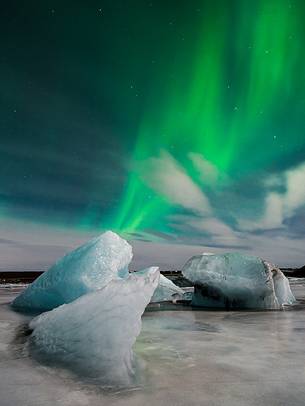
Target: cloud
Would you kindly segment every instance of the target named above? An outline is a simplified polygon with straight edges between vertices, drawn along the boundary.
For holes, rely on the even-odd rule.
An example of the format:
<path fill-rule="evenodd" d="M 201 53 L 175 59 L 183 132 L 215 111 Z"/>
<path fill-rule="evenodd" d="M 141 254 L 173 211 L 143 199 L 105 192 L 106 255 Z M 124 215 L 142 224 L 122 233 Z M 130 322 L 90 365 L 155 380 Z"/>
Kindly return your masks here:
<path fill-rule="evenodd" d="M 214 217 L 198 219 L 190 219 L 189 224 L 195 229 L 208 233 L 210 236 L 210 242 L 218 245 L 229 246 L 237 246 L 244 245 L 244 241 L 240 239 L 239 235 L 230 227 L 218 218 Z"/>
<path fill-rule="evenodd" d="M 92 233 L 79 232 L 69 228 L 65 229 L 27 221 L 23 221 L 15 219 L 1 219 L 1 230 L 0 251 L 0 270 L 4 271 L 9 270 L 23 271 L 26 270 L 45 270 L 67 252 L 83 243 L 99 233 Z"/>
<path fill-rule="evenodd" d="M 225 247 L 211 243 L 203 243 L 199 245 L 199 241 L 194 245 L 159 243 L 151 242 L 131 241 L 134 253 L 134 258 L 131 267 L 133 269 L 140 269 L 149 265 L 154 265 L 159 266 L 163 269 L 180 269 L 191 256 L 200 254 L 204 252 L 222 253 L 227 252 L 234 252 L 238 251 L 243 253 L 260 256 L 266 260 L 283 267 L 292 266 L 302 266 L 305 262 L 304 254 L 305 238 L 294 241 L 286 237 L 281 236 L 275 237 L 246 235 L 244 239 L 244 246 L 236 247 Z"/>
<path fill-rule="evenodd" d="M 0 244 L 9 245 L 15 245 L 19 244 L 18 242 L 11 240 L 3 238 L 0 238 Z"/>
<path fill-rule="evenodd" d="M 208 247 L 215 247 L 230 248 L 234 247 L 235 249 L 244 248 L 246 247 L 245 239 L 242 233 L 236 231 L 220 219 L 214 216 L 208 217 L 202 217 L 183 214 L 177 214 L 170 217 L 179 233 L 180 237 L 179 239 L 180 243 L 199 244 Z"/>
<path fill-rule="evenodd" d="M 276 175 L 269 176 L 260 184 L 261 190 L 256 189 L 259 195 L 265 194 L 263 214 L 256 219 L 239 218 L 242 206 L 246 201 L 242 200 L 243 195 L 238 196 L 239 207 L 235 205 L 233 211 L 223 209 L 230 205 L 230 195 L 227 187 L 218 189 L 218 199 L 221 199 L 221 205 L 216 202 L 215 186 L 221 186 L 219 182 L 224 179 L 215 166 L 199 154 L 191 153 L 187 156 L 201 175 L 202 184 L 208 187 L 213 186 L 209 192 L 215 195 L 208 195 L 214 203 L 213 208 L 208 197 L 192 179 L 181 165 L 168 153 L 163 151 L 158 157 L 150 158 L 138 168 L 138 173 L 141 173 L 143 180 L 158 193 L 164 196 L 172 203 L 193 211 L 193 213 L 172 215 L 171 219 L 179 237 L 176 241 L 180 243 L 179 248 L 184 243 L 194 244 L 201 247 L 199 253 L 212 247 L 216 252 L 231 251 L 239 251 L 261 256 L 272 261 L 287 265 L 303 264 L 304 258 L 303 248 L 305 239 L 298 238 L 297 243 L 293 242 L 293 231 L 289 233 L 287 218 L 291 218 L 305 202 L 305 163 Z M 220 208 L 227 219 L 225 223 L 219 216 Z M 256 206 L 249 207 L 245 212 L 252 213 Z M 158 263 L 166 263 L 165 255 Z M 186 246 L 185 253 L 194 251 Z M 234 189 L 238 191 L 239 184 L 235 182 Z M 255 192 L 252 198 L 257 202 Z M 169 251 L 175 251 L 171 244 Z M 175 264 L 172 258 L 167 262 Z M 276 234 L 271 231 L 276 229 Z"/>
<path fill-rule="evenodd" d="M 305 164 L 298 165 L 298 167 L 285 171 L 283 175 L 283 184 L 286 190 L 283 193 L 275 192 L 271 189 L 281 184 L 280 178 L 271 177 L 264 182 L 267 194 L 265 201 L 265 206 L 263 215 L 258 219 L 252 220 L 242 219 L 238 220 L 238 224 L 241 230 L 253 231 L 256 230 L 272 230 L 272 229 L 284 227 L 284 221 L 292 217 L 296 211 L 296 210 L 305 205 Z"/>
<path fill-rule="evenodd" d="M 230 226 L 226 224 L 216 216 L 207 196 L 194 182 L 184 169 L 168 152 L 162 151 L 159 157 L 154 157 L 150 158 L 137 167 L 138 172 L 149 186 L 175 204 L 187 209 L 192 210 L 195 214 L 171 216 L 175 221 L 175 225 L 176 229 L 181 229 L 183 233 L 186 228 L 193 229 L 198 236 L 198 231 L 202 235 L 208 235 L 209 243 L 220 246 L 244 246 L 244 243 L 240 237 Z M 216 167 L 199 154 L 192 153 L 188 155 L 195 165 L 201 170 L 202 176 L 210 183 L 216 182 L 219 177 L 219 173 Z"/>
<path fill-rule="evenodd" d="M 137 169 L 142 177 L 150 187 L 160 194 L 164 196 L 172 203 L 180 206 L 186 209 L 192 210 L 201 215 L 210 215 L 212 211 L 208 198 L 206 196 L 187 174 L 184 169 L 169 153 L 162 151 L 159 157 L 153 157 L 138 165 Z"/>
<path fill-rule="evenodd" d="M 192 153 L 192 152 L 188 154 L 188 155 L 194 166 L 199 173 L 204 184 L 215 185 L 219 179 L 220 175 L 218 168 L 209 161 L 205 159 L 203 155 L 196 153 Z"/>
<path fill-rule="evenodd" d="M 258 221 L 240 219 L 238 222 L 239 228 L 242 230 L 252 231 L 257 230 L 265 230 L 279 228 L 283 226 L 283 200 L 282 196 L 277 193 L 272 192 L 267 195 L 265 203 L 265 211 L 262 217 Z"/>
<path fill-rule="evenodd" d="M 284 200 L 285 212 L 286 216 L 291 216 L 297 208 L 305 204 L 305 163 L 296 168 L 286 171 L 286 181 L 287 189 Z"/>

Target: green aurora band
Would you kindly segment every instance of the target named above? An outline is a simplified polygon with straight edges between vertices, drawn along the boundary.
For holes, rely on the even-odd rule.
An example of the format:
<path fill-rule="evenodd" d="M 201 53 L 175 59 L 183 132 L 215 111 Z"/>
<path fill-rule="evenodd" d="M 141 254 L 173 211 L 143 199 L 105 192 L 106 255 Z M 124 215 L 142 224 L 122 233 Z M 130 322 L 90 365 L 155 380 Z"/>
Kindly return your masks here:
<path fill-rule="evenodd" d="M 208 188 L 189 156 L 189 152 L 200 154 L 218 169 L 221 174 L 235 180 L 240 180 L 257 170 L 271 170 L 275 160 L 283 160 L 304 145 L 303 119 L 305 82 L 304 55 L 300 55 L 299 51 L 305 37 L 304 23 L 305 13 L 304 3 L 285 0 L 229 1 L 203 2 L 201 27 L 193 27 L 197 40 L 176 52 L 176 57 L 168 68 L 168 76 L 160 74 L 149 78 L 151 91 L 139 128 L 133 153 L 130 159 L 130 172 L 119 206 L 106 216 L 101 223 L 102 228 L 108 227 L 125 234 L 144 233 L 152 230 L 172 234 L 176 227 L 168 221 L 169 216 L 180 210 L 172 200 L 151 188 L 145 180 L 141 163 L 151 158 L 160 156 L 161 151 L 167 151 L 203 192 Z M 213 187 L 221 188 L 221 182 Z M 166 76 L 172 79 L 165 82 Z"/>

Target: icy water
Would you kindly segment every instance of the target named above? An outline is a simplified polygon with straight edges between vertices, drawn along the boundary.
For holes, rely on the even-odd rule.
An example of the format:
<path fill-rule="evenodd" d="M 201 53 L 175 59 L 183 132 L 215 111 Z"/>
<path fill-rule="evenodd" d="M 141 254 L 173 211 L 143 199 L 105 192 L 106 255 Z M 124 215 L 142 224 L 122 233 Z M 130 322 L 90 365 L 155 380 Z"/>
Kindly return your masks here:
<path fill-rule="evenodd" d="M 238 405 L 305 406 L 305 280 L 291 280 L 293 291 L 299 301 L 297 305 L 286 311 L 254 312 L 242 311 L 234 312 L 191 310 L 180 305 L 173 310 L 159 309 L 147 311 L 143 317 L 143 327 L 134 349 L 144 364 L 143 385 L 129 390 L 105 391 L 98 386 L 75 377 L 65 370 L 44 366 L 29 358 L 25 349 L 25 327 L 30 318 L 12 311 L 7 304 L 21 291 L 22 287 L 0 287 L 0 406 L 77 406 L 81 405 L 100 406 L 172 406 L 215 405 L 234 406 Z"/>

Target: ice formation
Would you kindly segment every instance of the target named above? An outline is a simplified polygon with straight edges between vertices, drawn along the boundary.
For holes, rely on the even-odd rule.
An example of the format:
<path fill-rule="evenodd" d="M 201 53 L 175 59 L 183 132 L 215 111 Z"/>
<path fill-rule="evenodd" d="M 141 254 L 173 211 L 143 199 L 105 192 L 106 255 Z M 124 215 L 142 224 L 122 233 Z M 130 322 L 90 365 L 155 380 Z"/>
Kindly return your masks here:
<path fill-rule="evenodd" d="M 16 298 L 12 304 L 16 308 L 23 308 L 39 310 L 50 310 L 62 304 L 71 302 L 77 298 L 85 294 L 101 288 L 105 286 L 113 279 L 127 278 L 128 274 L 128 266 L 132 258 L 132 248 L 126 241 L 111 231 L 108 231 L 98 237 L 91 240 L 80 247 L 69 253 L 59 260 L 47 271 L 38 278 L 23 292 Z"/>
<path fill-rule="evenodd" d="M 63 305 L 49 312 L 42 314 L 31 321 L 30 326 L 33 330 L 30 340 L 30 353 L 41 361 L 59 364 L 70 368 L 77 373 L 97 378 L 103 385 L 118 386 L 123 386 L 135 383 L 136 377 L 136 362 L 132 348 L 141 329 L 141 316 L 150 300 L 159 280 L 159 270 L 154 267 L 141 272 L 141 274 L 131 274 L 128 278 L 111 280 L 105 287 L 95 292 L 85 294 L 71 303 Z"/>
<path fill-rule="evenodd" d="M 195 288 L 192 303 L 195 306 L 222 308 L 244 308 L 267 309 L 280 309 L 285 304 L 292 304 L 295 300 L 290 288 L 288 280 L 279 269 L 257 257 L 235 253 L 229 253 L 220 255 L 200 255 L 192 257 L 185 265 L 182 271 L 183 275 L 195 284 Z"/>
<path fill-rule="evenodd" d="M 273 264 L 270 263 L 266 261 L 263 261 L 270 274 L 271 271 L 274 286 L 275 294 L 276 297 L 280 306 L 282 306 L 286 304 L 293 304 L 296 300 L 291 290 L 288 278 L 286 278 L 282 271 L 277 267 Z"/>
<path fill-rule="evenodd" d="M 151 301 L 152 303 L 156 302 L 167 301 L 174 301 L 178 299 L 182 299 L 184 294 L 184 292 L 181 288 L 177 286 L 170 280 L 163 275 L 160 275 L 160 278 L 159 283 L 152 297 Z"/>

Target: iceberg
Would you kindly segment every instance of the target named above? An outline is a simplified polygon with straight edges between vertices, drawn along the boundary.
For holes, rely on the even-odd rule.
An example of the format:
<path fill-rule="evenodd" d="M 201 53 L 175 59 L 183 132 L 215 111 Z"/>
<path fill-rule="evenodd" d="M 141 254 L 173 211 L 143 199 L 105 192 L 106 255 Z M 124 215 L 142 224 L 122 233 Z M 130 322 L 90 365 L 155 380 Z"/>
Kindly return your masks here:
<path fill-rule="evenodd" d="M 183 275 L 194 283 L 194 292 L 191 305 L 203 307 L 223 308 L 232 309 L 236 308 L 269 309 L 280 309 L 286 304 L 292 304 L 295 300 L 290 288 L 288 279 L 283 274 L 280 269 L 258 257 L 236 253 L 228 253 L 217 255 L 201 255 L 195 256 L 188 260 L 182 270 Z"/>
<path fill-rule="evenodd" d="M 157 286 L 159 279 L 159 273 L 158 268 L 152 267 L 138 274 L 134 273 L 125 279 L 113 279 L 104 287 L 97 291 L 85 294 L 71 303 L 62 305 L 54 310 L 42 314 L 31 321 L 29 326 L 33 330 L 29 342 L 29 350 L 31 355 L 42 362 L 69 367 L 74 373 L 93 378 L 103 385 L 108 386 L 128 386 L 137 383 L 137 363 L 132 348 L 141 329 L 141 317 Z"/>
<path fill-rule="evenodd" d="M 51 310 L 56 307 L 65 303 L 69 303 L 81 296 L 87 293 L 103 288 L 113 279 L 128 278 L 128 266 L 132 258 L 132 247 L 123 239 L 111 231 L 107 231 L 98 237 L 91 240 L 85 244 L 69 253 L 59 260 L 47 271 L 40 276 L 24 291 L 13 301 L 12 306 L 15 308 L 19 308 L 42 311 Z"/>
<path fill-rule="evenodd" d="M 152 297 L 151 302 L 152 303 L 166 301 L 175 301 L 183 298 L 184 294 L 184 292 L 181 288 L 177 286 L 170 280 L 163 275 L 161 274 L 160 276 L 159 283 Z"/>

